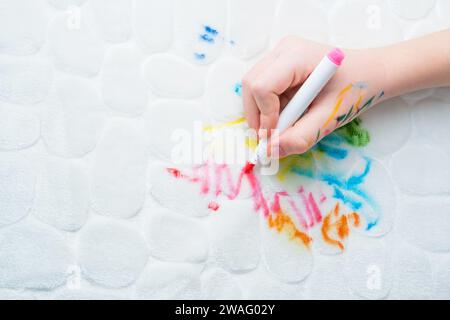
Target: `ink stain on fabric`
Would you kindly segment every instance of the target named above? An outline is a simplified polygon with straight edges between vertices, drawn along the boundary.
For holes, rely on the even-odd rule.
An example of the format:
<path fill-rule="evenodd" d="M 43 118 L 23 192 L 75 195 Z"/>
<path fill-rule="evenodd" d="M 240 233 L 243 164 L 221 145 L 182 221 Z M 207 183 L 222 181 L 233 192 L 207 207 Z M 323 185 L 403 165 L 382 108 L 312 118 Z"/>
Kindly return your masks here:
<path fill-rule="evenodd" d="M 242 97 L 242 85 L 239 81 L 239 83 L 237 83 L 234 85 L 234 89 L 233 90 L 236 95 L 240 97 Z"/>
<path fill-rule="evenodd" d="M 203 26 L 203 34 L 202 32 L 199 36 L 200 41 L 206 42 L 212 44 L 216 43 L 215 42 L 216 37 L 219 35 L 219 32 L 214 28 L 208 25 L 204 25 L 206 26 Z"/>

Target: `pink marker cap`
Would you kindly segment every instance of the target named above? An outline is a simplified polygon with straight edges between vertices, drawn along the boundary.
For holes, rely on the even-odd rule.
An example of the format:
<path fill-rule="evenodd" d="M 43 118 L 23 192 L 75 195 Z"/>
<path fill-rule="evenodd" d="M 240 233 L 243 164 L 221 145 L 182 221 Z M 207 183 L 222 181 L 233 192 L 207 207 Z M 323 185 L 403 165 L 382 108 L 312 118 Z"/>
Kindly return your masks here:
<path fill-rule="evenodd" d="M 327 54 L 328 57 L 332 62 L 338 66 L 340 66 L 345 57 L 345 55 L 343 51 L 338 48 L 335 48 L 334 50 Z"/>

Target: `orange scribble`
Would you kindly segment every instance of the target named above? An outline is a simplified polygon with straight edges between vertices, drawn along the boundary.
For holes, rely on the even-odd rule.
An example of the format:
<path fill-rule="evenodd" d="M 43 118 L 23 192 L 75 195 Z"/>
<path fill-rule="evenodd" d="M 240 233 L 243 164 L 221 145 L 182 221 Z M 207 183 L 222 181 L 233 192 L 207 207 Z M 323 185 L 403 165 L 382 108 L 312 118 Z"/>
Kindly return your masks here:
<path fill-rule="evenodd" d="M 344 248 L 343 241 L 349 236 L 350 230 L 350 225 L 355 227 L 359 227 L 360 223 L 360 218 L 358 214 L 354 212 L 346 215 L 344 214 L 340 215 L 340 207 L 338 202 L 333 210 L 328 213 L 324 218 L 321 230 L 322 236 L 325 242 L 331 245 L 338 246 L 343 252 Z M 335 239 L 330 235 L 334 233 L 338 239 Z"/>
<path fill-rule="evenodd" d="M 283 212 L 279 211 L 279 212 L 272 214 L 268 216 L 268 224 L 271 229 L 275 228 L 279 233 L 284 231 L 288 235 L 291 240 L 297 240 L 306 246 L 309 247 L 313 239 L 305 233 L 299 229 L 297 227 L 290 216 L 283 213 Z"/>

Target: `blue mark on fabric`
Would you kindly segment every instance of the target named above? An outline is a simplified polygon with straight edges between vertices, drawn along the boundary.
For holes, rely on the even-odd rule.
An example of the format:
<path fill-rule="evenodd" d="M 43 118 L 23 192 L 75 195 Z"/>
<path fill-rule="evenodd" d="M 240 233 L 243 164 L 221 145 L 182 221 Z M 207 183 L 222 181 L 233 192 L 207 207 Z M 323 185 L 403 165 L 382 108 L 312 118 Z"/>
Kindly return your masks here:
<path fill-rule="evenodd" d="M 210 34 L 214 36 L 216 36 L 220 33 L 215 29 L 210 26 L 206 25 L 204 27 L 205 32 Z"/>
<path fill-rule="evenodd" d="M 234 90 L 235 94 L 241 97 L 242 95 L 242 84 L 240 83 L 236 83 L 234 87 Z"/>
<path fill-rule="evenodd" d="M 330 134 L 322 139 L 322 143 L 323 142 L 340 145 L 345 140 L 342 137 L 336 134 Z"/>
<path fill-rule="evenodd" d="M 368 231 L 369 231 L 375 226 L 378 224 L 378 219 L 377 219 L 372 222 L 368 222 L 366 229 Z"/>
<path fill-rule="evenodd" d="M 214 43 L 215 42 L 214 38 L 207 34 L 201 34 L 200 36 L 200 40 L 210 43 Z"/>
<path fill-rule="evenodd" d="M 314 176 L 314 174 L 312 170 L 311 169 L 303 168 L 301 168 L 296 166 L 292 168 L 291 171 L 298 175 L 303 176 L 310 178 L 313 178 Z"/>
<path fill-rule="evenodd" d="M 294 174 L 311 178 L 317 178 L 324 182 L 333 188 L 333 197 L 347 205 L 353 210 L 357 211 L 363 208 L 364 204 L 370 205 L 373 209 L 377 210 L 378 206 L 374 202 L 361 187 L 365 179 L 371 170 L 372 162 L 369 158 L 363 158 L 366 162 L 362 173 L 353 175 L 347 178 L 328 172 L 320 172 L 315 175 L 311 170 L 294 166 L 291 170 Z M 323 152 L 329 157 L 338 160 L 345 159 L 348 155 L 348 150 L 335 146 L 331 146 L 327 144 L 320 143 L 316 146 L 316 150 Z M 371 229 L 378 224 L 379 217 L 368 217 L 366 212 L 367 230 Z M 333 141 L 336 145 L 340 145 L 342 139 L 336 135 L 330 135 L 326 141 L 329 142 Z"/>
<path fill-rule="evenodd" d="M 362 207 L 362 203 L 361 202 L 354 199 L 348 197 L 344 195 L 342 191 L 338 188 L 334 187 L 334 193 L 333 197 L 337 199 L 342 201 L 344 204 L 348 204 L 354 210 L 358 210 Z"/>
<path fill-rule="evenodd" d="M 364 171 L 359 175 L 351 176 L 348 180 L 347 185 L 353 187 L 358 185 L 362 183 L 370 171 L 372 162 L 371 161 L 370 159 L 365 158 L 366 162 L 366 165 Z"/>
<path fill-rule="evenodd" d="M 203 53 L 196 53 L 198 52 L 194 53 L 194 56 L 196 60 L 204 60 L 206 57 L 207 56 Z"/>
<path fill-rule="evenodd" d="M 205 25 L 204 28 L 204 33 L 200 34 L 199 39 L 202 41 L 213 44 L 214 42 L 215 44 L 215 39 L 219 33 L 217 30 L 207 25 Z"/>

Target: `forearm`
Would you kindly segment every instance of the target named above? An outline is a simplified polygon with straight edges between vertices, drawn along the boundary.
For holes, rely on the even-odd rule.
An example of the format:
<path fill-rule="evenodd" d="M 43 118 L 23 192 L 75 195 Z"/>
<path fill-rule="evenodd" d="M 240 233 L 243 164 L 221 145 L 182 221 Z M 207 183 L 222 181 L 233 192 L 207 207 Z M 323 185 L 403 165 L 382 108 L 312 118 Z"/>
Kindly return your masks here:
<path fill-rule="evenodd" d="M 385 91 L 388 98 L 415 91 L 435 87 L 439 87 L 450 86 L 450 29 L 443 31 L 420 38 L 390 46 L 382 49 L 384 58 L 383 58 L 386 77 Z"/>

